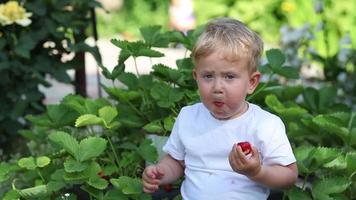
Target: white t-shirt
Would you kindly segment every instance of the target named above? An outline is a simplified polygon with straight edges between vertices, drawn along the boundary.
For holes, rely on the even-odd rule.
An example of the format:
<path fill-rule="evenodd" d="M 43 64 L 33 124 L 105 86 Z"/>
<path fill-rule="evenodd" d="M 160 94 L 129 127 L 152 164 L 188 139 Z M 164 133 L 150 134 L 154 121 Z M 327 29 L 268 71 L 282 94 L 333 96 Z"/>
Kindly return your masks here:
<path fill-rule="evenodd" d="M 249 104 L 249 108 L 245 113 L 238 117 L 230 120 L 219 120 L 213 117 L 207 109 L 201 102 L 194 105 L 183 107 L 178 116 L 175 123 L 171 134 L 163 149 L 167 153 L 177 160 L 184 160 L 185 164 L 185 178 L 181 187 L 181 193 L 184 200 L 258 200 L 267 199 L 269 193 L 269 189 L 251 180 L 245 176 L 237 173 L 233 171 L 229 163 L 228 156 L 234 144 L 243 141 L 248 141 L 260 151 L 261 160 L 263 165 L 279 164 L 284 166 L 295 162 L 296 161 L 289 142 L 285 132 L 285 126 L 279 117 L 261 109 L 258 105 Z"/>

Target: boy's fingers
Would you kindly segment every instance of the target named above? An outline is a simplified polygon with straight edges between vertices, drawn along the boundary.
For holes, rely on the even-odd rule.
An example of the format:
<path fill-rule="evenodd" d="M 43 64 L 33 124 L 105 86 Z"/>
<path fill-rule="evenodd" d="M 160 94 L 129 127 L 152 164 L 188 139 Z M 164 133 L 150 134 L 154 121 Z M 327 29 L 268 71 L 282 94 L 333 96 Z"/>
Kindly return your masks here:
<path fill-rule="evenodd" d="M 159 186 L 154 184 L 150 184 L 145 182 L 143 184 L 143 191 L 147 193 L 152 193 L 156 191 L 157 189 L 158 191 Z"/>
<path fill-rule="evenodd" d="M 156 170 L 157 173 L 156 174 L 157 177 L 155 178 L 159 178 L 159 179 L 163 177 L 165 173 L 164 169 L 160 167 L 157 167 Z"/>

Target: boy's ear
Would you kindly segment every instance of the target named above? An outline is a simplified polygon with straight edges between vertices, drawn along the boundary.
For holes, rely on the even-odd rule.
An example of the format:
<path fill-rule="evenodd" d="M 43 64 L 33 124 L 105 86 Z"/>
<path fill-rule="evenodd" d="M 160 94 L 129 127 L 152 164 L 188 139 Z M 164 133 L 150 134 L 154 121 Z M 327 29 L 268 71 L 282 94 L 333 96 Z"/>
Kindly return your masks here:
<path fill-rule="evenodd" d="M 248 94 L 252 94 L 258 85 L 260 80 L 261 74 L 260 72 L 256 71 L 257 72 L 253 72 L 250 76 L 248 89 L 247 93 L 248 91 Z"/>
<path fill-rule="evenodd" d="M 192 73 L 194 79 L 197 80 L 197 73 L 195 69 L 196 68 L 193 68 Z"/>

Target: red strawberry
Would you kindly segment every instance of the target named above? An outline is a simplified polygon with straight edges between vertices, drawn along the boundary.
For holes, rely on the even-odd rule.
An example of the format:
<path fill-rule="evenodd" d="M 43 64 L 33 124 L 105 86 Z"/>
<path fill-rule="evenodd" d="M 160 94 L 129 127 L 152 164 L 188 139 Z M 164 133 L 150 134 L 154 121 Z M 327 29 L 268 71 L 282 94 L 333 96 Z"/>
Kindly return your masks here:
<path fill-rule="evenodd" d="M 100 171 L 99 171 L 97 175 L 101 178 L 107 180 L 109 180 L 109 176 L 106 176 L 104 172 L 102 170 Z"/>
<path fill-rule="evenodd" d="M 250 153 L 251 153 L 252 150 L 251 147 L 250 143 L 245 141 L 246 142 L 239 142 L 238 144 L 241 148 L 242 150 L 245 154 L 246 155 Z"/>
<path fill-rule="evenodd" d="M 171 184 L 164 184 L 166 185 L 162 185 L 163 189 L 167 192 L 171 192 L 173 189 L 173 185 Z"/>

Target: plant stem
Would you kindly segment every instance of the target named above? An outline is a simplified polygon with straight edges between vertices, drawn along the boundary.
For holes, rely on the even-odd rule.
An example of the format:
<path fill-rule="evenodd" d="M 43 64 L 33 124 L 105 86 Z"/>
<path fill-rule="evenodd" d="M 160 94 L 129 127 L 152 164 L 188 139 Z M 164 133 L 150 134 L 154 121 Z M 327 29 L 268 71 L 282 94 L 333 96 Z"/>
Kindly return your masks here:
<path fill-rule="evenodd" d="M 136 57 L 133 57 L 136 71 L 138 78 L 140 75 L 138 69 L 137 60 L 136 62 Z"/>
<path fill-rule="evenodd" d="M 39 169 L 36 169 L 37 172 L 43 182 L 43 183 L 47 183 L 46 182 Z"/>
<path fill-rule="evenodd" d="M 106 133 L 105 135 L 106 137 L 110 145 L 110 146 L 115 158 L 115 162 L 118 167 L 119 164 L 119 160 L 114 147 L 112 142 L 110 138 Z"/>
<path fill-rule="evenodd" d="M 302 190 L 305 190 L 305 188 L 309 175 L 308 173 L 304 178 L 302 188 Z"/>
<path fill-rule="evenodd" d="M 188 50 L 186 47 L 184 55 L 183 59 L 184 58 L 186 58 Z"/>

